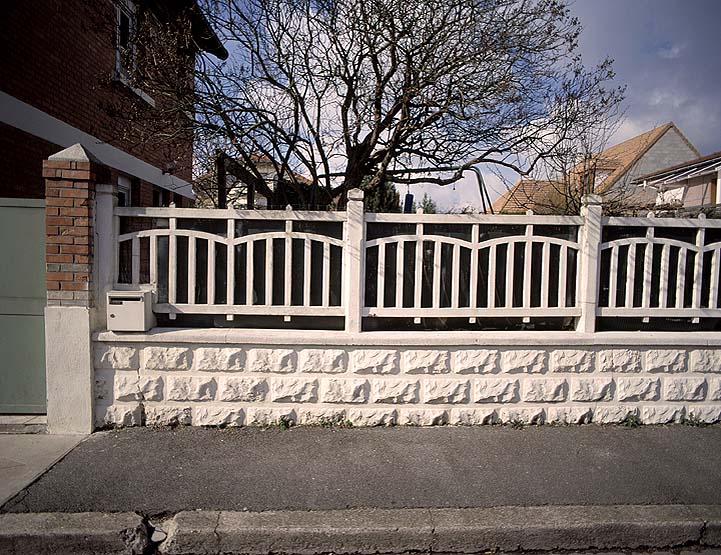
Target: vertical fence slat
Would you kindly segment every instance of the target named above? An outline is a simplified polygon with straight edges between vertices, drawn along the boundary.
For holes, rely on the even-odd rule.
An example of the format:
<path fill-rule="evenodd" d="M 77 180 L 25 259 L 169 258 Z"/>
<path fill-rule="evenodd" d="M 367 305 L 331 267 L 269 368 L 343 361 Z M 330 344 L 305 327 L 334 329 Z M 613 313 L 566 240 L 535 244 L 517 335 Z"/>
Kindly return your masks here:
<path fill-rule="evenodd" d="M 700 308 L 701 302 L 702 277 L 703 273 L 703 248 L 705 240 L 705 228 L 701 227 L 697 230 L 696 245 L 696 250 L 693 283 L 692 308 Z"/>
<path fill-rule="evenodd" d="M 413 308 L 421 308 L 421 303 L 423 267 L 423 230 L 423 224 L 417 224 L 416 229 L 416 244 L 414 278 L 414 299 Z"/>
<path fill-rule="evenodd" d="M 196 238 L 193 236 L 189 236 L 188 241 L 188 273 L 187 280 L 188 298 L 187 300 L 188 304 L 195 304 L 196 300 L 195 292 L 196 284 Z"/>
<path fill-rule="evenodd" d="M 617 307 L 617 295 L 618 273 L 618 265 L 619 251 L 618 247 L 614 246 L 611 249 L 610 269 L 609 274 L 609 296 L 608 307 Z"/>
<path fill-rule="evenodd" d="M 386 243 L 380 243 L 377 248 L 378 258 L 376 282 L 377 298 L 376 307 L 383 308 L 385 304 L 385 251 Z"/>
<path fill-rule="evenodd" d="M 717 308 L 718 302 L 719 276 L 719 259 L 720 249 L 714 249 L 712 253 L 711 274 L 710 281 L 709 304 L 709 308 L 713 309 Z"/>
<path fill-rule="evenodd" d="M 233 305 L 235 301 L 234 299 L 235 283 L 235 248 L 234 244 L 235 232 L 235 220 L 230 217 L 227 221 L 227 229 L 226 276 L 226 304 Z"/>
<path fill-rule="evenodd" d="M 489 250 L 489 264 L 488 287 L 488 291 L 487 295 L 489 308 L 496 308 L 496 274 L 497 252 L 496 244 L 493 244 Z"/>
<path fill-rule="evenodd" d="M 658 306 L 665 309 L 668 305 L 668 295 L 669 273 L 669 269 L 670 245 L 663 245 L 660 266 L 660 278 L 659 289 Z"/>
<path fill-rule="evenodd" d="M 303 292 L 303 305 L 307 307 L 311 305 L 311 273 L 312 251 L 312 241 L 309 239 L 304 239 L 304 269 Z"/>
<path fill-rule="evenodd" d="M 137 286 L 140 281 L 140 241 L 138 237 L 134 236 L 131 241 L 131 254 L 132 276 L 132 284 Z"/>
<path fill-rule="evenodd" d="M 451 285 L 451 308 L 459 308 L 460 298 L 459 288 L 460 282 L 460 245 L 454 244 L 452 251 L 452 262 Z"/>
<path fill-rule="evenodd" d="M 150 283 L 152 288 L 157 290 L 157 270 L 158 266 L 157 255 L 157 249 L 158 235 L 153 235 L 149 237 L 150 244 L 149 251 L 150 277 Z"/>
<path fill-rule="evenodd" d="M 264 305 L 272 305 L 273 293 L 273 278 L 274 272 L 273 249 L 273 238 L 266 238 L 265 243 L 266 248 L 265 257 L 265 266 L 264 270 L 265 284 L 265 292 Z"/>
<path fill-rule="evenodd" d="M 678 268 L 676 298 L 676 308 L 683 308 L 685 300 L 685 279 L 686 269 L 687 249 L 682 247 L 679 251 Z"/>
<path fill-rule="evenodd" d="M 432 305 L 435 309 L 440 307 L 441 279 L 441 250 L 442 243 L 436 241 L 432 244 L 434 245 L 433 266 L 432 287 Z"/>
<path fill-rule="evenodd" d="M 469 307 L 473 308 L 477 308 L 478 271 L 478 267 L 479 251 L 478 247 L 479 237 L 479 226 L 476 224 L 472 224 L 472 244 L 470 256 L 470 269 L 469 282 L 470 286 L 469 297 Z"/>
<path fill-rule="evenodd" d="M 284 269 L 284 306 L 291 306 L 292 280 L 292 227 L 293 223 L 291 219 L 285 222 L 285 236 Z"/>
<path fill-rule="evenodd" d="M 533 225 L 526 225 L 526 234 L 523 264 L 524 265 L 523 272 L 524 277 L 523 288 L 523 302 L 522 306 L 525 308 L 530 308 L 531 304 L 532 274 L 532 248 L 533 244 L 531 238 L 533 229 Z"/>
<path fill-rule="evenodd" d="M 540 306 L 543 308 L 548 308 L 549 304 L 550 282 L 550 243 L 544 242 L 542 247 L 541 276 L 541 295 Z"/>
<path fill-rule="evenodd" d="M 642 308 L 650 308 L 652 273 L 652 269 L 654 245 L 653 241 L 654 235 L 654 227 L 648 227 L 646 237 L 647 241 L 644 253 L 644 271 L 643 278 L 642 301 Z"/>
<path fill-rule="evenodd" d="M 116 241 L 113 251 L 113 269 L 112 267 L 113 284 L 119 282 L 120 262 L 119 258 L 120 256 L 120 243 L 117 239 L 119 236 L 120 224 L 120 218 L 117 216 L 113 216 L 113 237 L 116 238 Z"/>
<path fill-rule="evenodd" d="M 215 255 L 216 245 L 215 241 L 208 240 L 207 253 L 207 304 L 215 304 Z"/>
<path fill-rule="evenodd" d="M 627 263 L 627 274 L 624 307 L 629 308 L 633 307 L 635 284 L 635 277 L 636 255 L 637 245 L 634 243 L 629 245 Z"/>
<path fill-rule="evenodd" d="M 246 304 L 250 306 L 254 304 L 254 251 L 255 241 L 251 238 L 246 244 Z"/>
<path fill-rule="evenodd" d="M 326 307 L 330 305 L 330 243 L 323 243 L 323 271 L 322 294 L 322 306 Z"/>
<path fill-rule="evenodd" d="M 403 292 L 405 268 L 405 261 L 404 250 L 405 242 L 400 240 L 397 244 L 396 257 L 396 281 L 395 302 L 394 306 L 397 308 L 403 308 Z"/>
<path fill-rule="evenodd" d="M 507 308 L 512 308 L 513 304 L 513 285 L 515 258 L 515 242 L 512 241 L 507 244 L 506 259 L 506 276 L 505 302 L 504 306 Z"/>
<path fill-rule="evenodd" d="M 176 304 L 177 300 L 177 237 L 175 234 L 177 222 L 176 218 L 169 218 L 169 255 L 168 260 L 169 268 L 168 299 L 169 304 Z"/>
<path fill-rule="evenodd" d="M 558 308 L 566 308 L 567 292 L 568 262 L 568 248 L 565 244 L 560 247 L 559 258 L 559 272 L 558 295 Z"/>

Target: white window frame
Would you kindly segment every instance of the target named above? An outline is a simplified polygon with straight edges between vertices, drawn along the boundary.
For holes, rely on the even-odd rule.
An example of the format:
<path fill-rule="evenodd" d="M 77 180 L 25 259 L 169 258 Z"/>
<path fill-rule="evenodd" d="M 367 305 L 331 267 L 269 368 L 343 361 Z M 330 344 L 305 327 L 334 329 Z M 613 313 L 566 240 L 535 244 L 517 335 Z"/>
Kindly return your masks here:
<path fill-rule="evenodd" d="M 125 204 L 120 204 L 120 200 L 118 203 L 118 206 L 124 206 L 128 207 L 132 206 L 132 183 L 130 179 L 124 176 L 118 176 L 117 183 L 117 189 L 118 193 L 122 192 L 125 196 Z"/>
<path fill-rule="evenodd" d="M 134 0 L 115 0 L 116 22 L 115 50 L 116 56 L 114 77 L 119 81 L 129 88 L 138 96 L 154 108 L 156 103 L 150 96 L 140 89 L 132 85 L 130 81 L 130 75 L 124 61 L 131 64 L 131 69 L 135 69 L 136 61 L 136 36 L 138 24 L 137 21 L 137 8 Z M 129 39 L 127 48 L 120 45 L 121 15 L 127 15 L 129 22 Z"/>
<path fill-rule="evenodd" d="M 135 38 L 137 27 L 136 7 L 133 0 L 116 0 L 115 4 L 116 14 L 116 38 L 115 42 L 116 56 L 116 71 L 118 75 L 128 79 L 128 71 L 123 61 L 130 61 L 134 70 L 136 53 Z M 128 48 L 121 46 L 120 42 L 121 28 L 121 18 L 123 14 L 129 19 L 129 31 Z"/>

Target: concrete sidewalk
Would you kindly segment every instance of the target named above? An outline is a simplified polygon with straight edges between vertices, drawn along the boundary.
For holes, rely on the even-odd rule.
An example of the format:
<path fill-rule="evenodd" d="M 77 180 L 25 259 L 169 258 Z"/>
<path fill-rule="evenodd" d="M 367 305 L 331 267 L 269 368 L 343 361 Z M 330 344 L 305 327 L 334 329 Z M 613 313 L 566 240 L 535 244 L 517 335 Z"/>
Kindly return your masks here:
<path fill-rule="evenodd" d="M 628 428 L 594 426 L 513 428 L 508 427 L 348 429 L 296 428 L 288 430 L 179 428 L 174 430 L 141 428 L 95 433 L 37 481 L 1 508 L 3 512 L 138 512 L 152 516 L 197 510 L 250 511 L 484 507 L 559 505 L 721 505 L 721 426 L 698 428 L 682 426 Z"/>
<path fill-rule="evenodd" d="M 60 459 L 81 442 L 85 436 L 79 435 L 68 436 L 37 434 L 12 434 L 2 433 L 0 437 L 0 506 L 20 492 L 51 467 Z"/>

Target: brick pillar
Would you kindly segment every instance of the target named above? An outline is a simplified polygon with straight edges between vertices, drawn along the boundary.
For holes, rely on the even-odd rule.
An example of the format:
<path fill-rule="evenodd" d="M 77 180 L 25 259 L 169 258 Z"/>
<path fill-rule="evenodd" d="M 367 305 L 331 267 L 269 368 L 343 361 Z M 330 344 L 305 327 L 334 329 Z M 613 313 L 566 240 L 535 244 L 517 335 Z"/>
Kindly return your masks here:
<path fill-rule="evenodd" d="M 45 179 L 46 197 L 46 266 L 47 306 L 77 306 L 90 308 L 94 307 L 93 290 L 93 212 L 96 182 L 105 169 L 80 145 L 75 145 L 51 157 L 43 163 L 43 175 Z"/>
<path fill-rule="evenodd" d="M 94 211 L 97 180 L 106 180 L 106 169 L 79 143 L 50 157 L 43 164 L 46 192 L 46 260 L 47 304 L 45 311 L 47 406 L 48 427 L 51 433 L 89 433 L 94 429 L 93 364 L 93 351 L 91 335 L 94 327 L 95 311 L 93 268 Z"/>

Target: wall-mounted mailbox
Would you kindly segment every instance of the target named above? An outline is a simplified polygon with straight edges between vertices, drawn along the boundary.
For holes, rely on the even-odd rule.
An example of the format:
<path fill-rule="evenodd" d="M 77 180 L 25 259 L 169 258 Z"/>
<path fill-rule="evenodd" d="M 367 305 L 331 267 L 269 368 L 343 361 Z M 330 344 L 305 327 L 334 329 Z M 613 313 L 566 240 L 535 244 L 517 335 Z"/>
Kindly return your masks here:
<path fill-rule="evenodd" d="M 148 291 L 112 291 L 107 294 L 107 329 L 111 331 L 146 331 L 155 326 L 155 318 L 152 311 L 152 293 Z"/>

